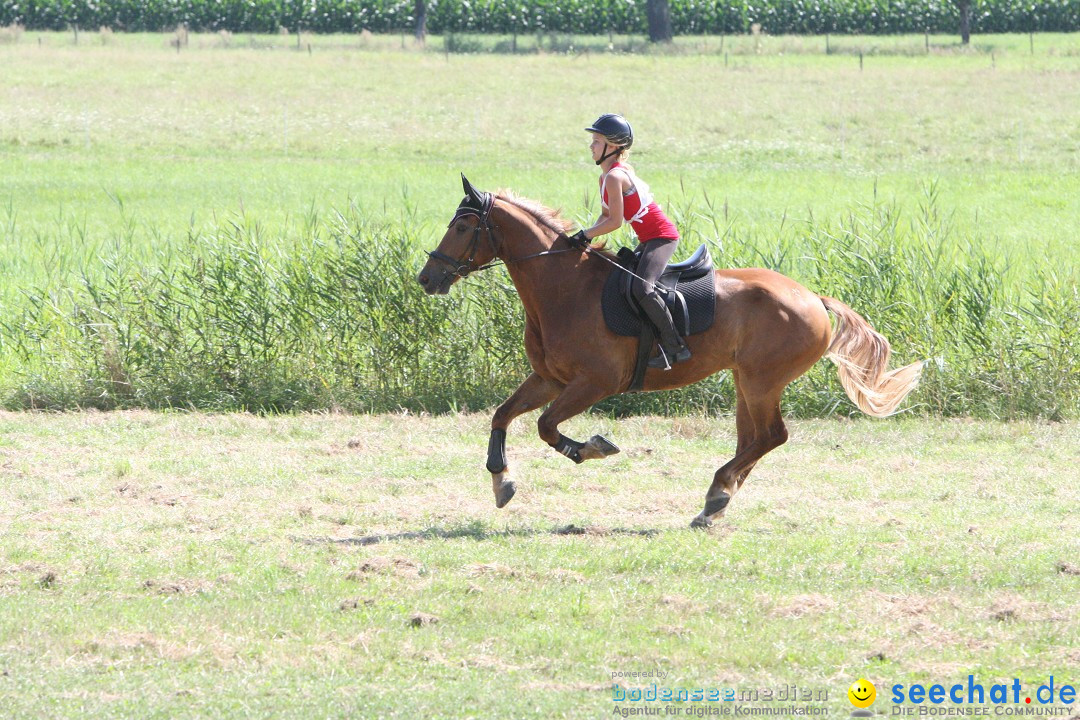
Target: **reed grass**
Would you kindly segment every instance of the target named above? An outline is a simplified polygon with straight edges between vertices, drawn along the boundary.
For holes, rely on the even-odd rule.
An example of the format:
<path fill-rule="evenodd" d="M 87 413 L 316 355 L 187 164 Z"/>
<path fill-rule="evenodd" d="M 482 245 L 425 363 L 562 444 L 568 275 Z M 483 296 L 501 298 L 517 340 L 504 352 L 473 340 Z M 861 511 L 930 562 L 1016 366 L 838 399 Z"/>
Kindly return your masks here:
<path fill-rule="evenodd" d="M 140 261 L 120 251 L 107 252 L 73 284 L 27 290 L 22 312 L 0 323 L 0 341 L 14 367 L 4 385 L 4 406 L 11 408 L 95 408 L 168 407 L 269 412 L 333 409 L 366 412 L 399 410 L 438 412 L 489 407 L 505 398 L 529 372 L 523 349 L 523 311 L 503 269 L 468 278 L 444 298 L 427 297 L 413 278 L 431 241 L 406 223 L 373 225 L 355 205 L 324 218 L 312 215 L 295 230 L 300 237 L 268 238 L 257 222 L 238 216 L 209 232 L 196 232 Z M 909 402 L 912 413 L 1000 418 L 1074 418 L 1080 398 L 1080 300 L 1074 271 L 1028 260 L 1018 273 L 1006 255 L 991 255 L 980 243 L 960 236 L 931 183 L 917 208 L 870 203 L 835 221 L 806 221 L 784 227 L 776 234 L 734 231 L 707 208 L 690 204 L 673 208 L 686 237 L 683 252 L 704 241 L 720 266 L 764 266 L 791 275 L 816 291 L 848 302 L 893 343 L 896 361 L 930 360 L 922 385 Z M 619 396 L 602 402 L 599 409 L 616 414 L 641 413 L 728 412 L 733 405 L 733 388 L 726 372 L 674 393 Z M 804 416 L 858 413 L 846 399 L 831 365 L 822 361 L 784 396 L 787 413 Z"/>

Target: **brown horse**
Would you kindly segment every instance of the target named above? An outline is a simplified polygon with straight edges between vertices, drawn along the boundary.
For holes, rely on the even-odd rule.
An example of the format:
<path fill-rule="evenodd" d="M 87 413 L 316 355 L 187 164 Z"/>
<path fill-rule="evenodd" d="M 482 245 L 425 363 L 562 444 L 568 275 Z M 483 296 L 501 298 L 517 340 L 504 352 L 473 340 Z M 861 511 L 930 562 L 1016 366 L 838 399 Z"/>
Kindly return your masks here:
<path fill-rule="evenodd" d="M 495 195 L 477 191 L 463 178 L 466 195 L 442 239 L 417 278 L 428 294 L 446 294 L 453 283 L 499 258 L 505 265 L 526 311 L 525 348 L 533 372 L 496 411 L 492 419 L 488 461 L 497 507 L 503 508 L 515 494 L 505 455 L 506 428 L 515 417 L 551 403 L 538 419 L 538 433 L 545 442 L 577 462 L 605 457 L 619 450 L 599 435 L 582 444 L 560 434 L 559 425 L 606 397 L 626 391 L 635 369 L 637 339 L 616 335 L 607 329 L 601 310 L 601 292 L 608 274 L 621 271 L 597 255 L 612 255 L 593 246 L 587 251 L 570 247 L 566 241 L 571 225 L 551 210 L 505 191 Z M 919 380 L 922 362 L 888 372 L 890 344 L 853 310 L 838 300 L 817 295 L 784 275 L 765 269 L 715 270 L 716 320 L 709 330 L 686 338 L 693 358 L 668 370 L 648 369 L 644 379 L 644 391 L 668 390 L 694 383 L 724 369 L 731 369 L 736 391 L 737 448 L 733 458 L 716 471 L 701 512 L 690 525 L 705 528 L 723 512 L 758 460 L 789 438 L 779 403 L 785 387 L 825 355 L 834 361 L 847 394 L 863 412 L 876 417 L 890 416 Z M 834 330 L 828 312 L 839 318 Z"/>

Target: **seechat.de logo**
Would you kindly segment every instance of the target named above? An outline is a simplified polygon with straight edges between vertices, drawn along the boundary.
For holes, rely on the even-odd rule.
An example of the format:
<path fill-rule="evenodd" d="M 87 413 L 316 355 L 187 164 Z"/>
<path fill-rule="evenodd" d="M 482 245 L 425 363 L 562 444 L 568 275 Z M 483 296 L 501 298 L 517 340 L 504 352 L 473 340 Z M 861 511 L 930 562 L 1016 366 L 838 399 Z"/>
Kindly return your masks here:
<path fill-rule="evenodd" d="M 988 703 L 998 705 L 1008 703 L 1030 705 L 1034 702 L 1045 705 L 1057 702 L 1067 706 L 1076 701 L 1077 693 L 1075 686 L 1059 683 L 1055 686 L 1054 676 L 1050 675 L 1049 682 L 1041 685 L 1034 692 L 1024 691 L 1020 680 L 1015 678 L 1008 684 L 995 684 L 986 688 L 975 681 L 973 675 L 969 675 L 966 684 L 959 683 L 946 687 L 940 684 L 935 684 L 928 687 L 921 684 L 912 684 L 909 688 L 902 684 L 892 685 L 892 702 L 896 704 L 910 703 L 919 705 L 925 702 L 936 705 L 947 702 L 958 704 L 984 704 Z"/>

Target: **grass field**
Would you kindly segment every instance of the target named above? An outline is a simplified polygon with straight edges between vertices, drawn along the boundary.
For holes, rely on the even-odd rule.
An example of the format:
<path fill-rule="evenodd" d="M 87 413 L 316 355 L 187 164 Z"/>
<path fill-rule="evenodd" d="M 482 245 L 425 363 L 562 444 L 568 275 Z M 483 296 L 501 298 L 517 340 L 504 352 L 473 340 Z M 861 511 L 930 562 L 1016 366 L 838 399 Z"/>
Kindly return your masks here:
<path fill-rule="evenodd" d="M 40 235 L 65 240 L 84 231 L 92 248 L 118 235 L 139 250 L 197 228 L 212 228 L 242 210 L 271 232 L 293 219 L 355 202 L 370 214 L 398 223 L 404 218 L 435 224 L 444 220 L 457 194 L 456 173 L 463 169 L 485 187 L 510 187 L 583 218 L 595 213 L 595 182 L 580 128 L 603 109 L 618 109 L 637 121 L 637 163 L 666 204 L 703 206 L 703 192 L 723 206 L 738 229 L 776 228 L 781 218 L 835 217 L 878 196 L 912 206 L 926 181 L 939 180 L 945 204 L 966 232 L 1019 253 L 1075 257 L 1072 230 L 1080 220 L 1075 202 L 1080 143 L 1073 110 L 1080 102 L 1080 40 L 1068 35 L 1038 36 L 1038 53 L 1029 55 L 1026 36 L 976 38 L 976 51 L 959 52 L 948 38 L 936 38 L 933 55 L 869 54 L 863 68 L 845 48 L 908 47 L 895 38 L 833 38 L 833 55 L 822 54 L 821 39 L 766 38 L 758 55 L 747 38 L 727 39 L 728 62 L 713 38 L 710 52 L 664 55 L 581 54 L 520 56 L 357 49 L 349 37 L 313 38 L 317 52 L 291 52 L 288 38 L 234 38 L 226 48 L 216 36 L 196 37 L 183 53 L 170 52 L 166 36 L 110 36 L 106 45 L 89 35 L 76 48 L 68 35 L 25 33 L 17 44 L 0 45 L 5 72 L 0 84 L 0 144 L 8 170 L 0 182 L 0 200 L 9 207 L 5 245 Z M 28 261 L 19 276 L 33 277 L 47 269 Z M 922 37 L 905 41 L 918 50 Z"/>
<path fill-rule="evenodd" d="M 877 713 L 888 714 L 891 684 L 963 682 L 969 672 L 986 685 L 1018 678 L 1029 691 L 1050 678 L 1076 686 L 1080 655 L 1080 547 L 1074 517 L 1080 490 L 1080 429 L 1077 425 L 956 421 L 800 421 L 792 424 L 792 442 L 763 459 L 718 526 L 706 532 L 688 530 L 714 469 L 735 447 L 731 419 L 643 417 L 615 422 L 598 415 L 569 422 L 569 435 L 609 434 L 624 452 L 605 461 L 574 466 L 537 440 L 530 415 L 512 427 L 507 450 L 521 489 L 506 510 L 496 511 L 483 463 L 488 416 L 256 416 L 132 413 L 0 414 L 0 701 L 7 717 L 578 718 L 612 716 L 612 672 L 663 670 L 662 686 L 751 690 L 791 685 L 828 691 L 831 714 L 850 715 L 845 688 L 862 675 L 878 685 Z"/>
<path fill-rule="evenodd" d="M 486 406 L 507 393 L 525 369 L 519 344 L 521 312 L 491 289 L 505 278 L 464 288 L 462 306 L 435 305 L 407 285 L 459 198 L 459 170 L 483 188 L 510 187 L 585 222 L 596 213 L 595 169 L 586 158 L 584 125 L 603 110 L 624 111 L 637 127 L 634 161 L 685 235 L 681 255 L 704 241 L 722 266 L 770 266 L 851 303 L 893 341 L 901 361 L 935 360 L 917 404 L 933 413 L 1010 417 L 1073 417 L 1080 402 L 1076 228 L 1080 223 L 1080 136 L 1074 113 L 1080 102 L 1080 41 L 1073 35 L 981 36 L 966 50 L 950 37 L 927 38 L 688 38 L 661 52 L 608 38 L 542 38 L 544 52 L 444 54 L 436 38 L 423 50 L 394 37 L 302 37 L 300 53 L 293 37 L 196 36 L 177 53 L 167 35 L 81 34 L 79 46 L 69 34 L 25 33 L 0 45 L 0 270 L 0 389 L 7 408 L 174 406 L 214 409 L 434 409 Z M 409 373 L 387 348 L 364 339 L 401 331 L 400 326 L 367 327 L 363 315 L 379 300 L 404 317 L 438 316 L 406 351 Z M 441 371 L 418 360 L 423 339 L 437 357 L 454 353 L 451 327 L 470 327 L 460 362 L 468 388 L 433 392 L 415 383 Z M 820 397 L 825 375 L 792 390 L 800 414 L 834 412 Z M 250 346 L 206 335 L 230 326 L 262 329 Z M 503 322 L 492 346 L 477 323 L 492 316 Z M 456 38 L 481 50 L 499 48 L 500 38 Z M 712 406 L 699 392 L 678 407 L 699 410 Z M 374 388 L 388 382 L 414 400 Z M 723 386 L 705 394 L 730 399 Z M 299 305 L 308 314 L 283 321 Z"/>

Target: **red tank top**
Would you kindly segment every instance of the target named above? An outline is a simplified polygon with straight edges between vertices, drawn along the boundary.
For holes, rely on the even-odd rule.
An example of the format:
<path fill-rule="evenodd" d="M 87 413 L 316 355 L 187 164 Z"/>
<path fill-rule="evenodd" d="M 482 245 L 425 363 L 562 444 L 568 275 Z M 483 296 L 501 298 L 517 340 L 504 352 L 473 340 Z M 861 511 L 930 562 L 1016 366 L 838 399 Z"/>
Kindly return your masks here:
<path fill-rule="evenodd" d="M 631 193 L 623 196 L 623 220 L 631 225 L 641 243 L 660 238 L 671 239 L 678 239 L 680 236 L 674 224 L 662 211 L 659 206 L 653 199 L 648 185 L 635 176 L 630 175 L 633 186 Z M 600 176 L 600 185 L 602 196 L 602 205 L 605 210 L 609 207 L 605 182 L 608 172 Z M 610 169 L 623 168 L 622 164 L 617 162 Z"/>

